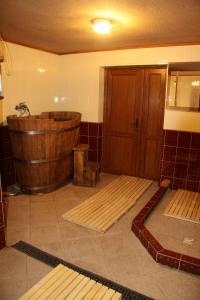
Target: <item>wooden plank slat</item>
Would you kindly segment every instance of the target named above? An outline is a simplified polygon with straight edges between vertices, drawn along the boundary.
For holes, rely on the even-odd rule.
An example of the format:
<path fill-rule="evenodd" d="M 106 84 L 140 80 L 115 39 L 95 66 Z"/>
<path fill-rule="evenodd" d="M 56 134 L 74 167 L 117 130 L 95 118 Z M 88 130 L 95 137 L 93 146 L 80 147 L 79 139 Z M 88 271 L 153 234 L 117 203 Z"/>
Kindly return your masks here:
<path fill-rule="evenodd" d="M 97 283 L 96 285 L 92 287 L 92 288 L 89 292 L 83 299 L 84 300 L 90 300 L 94 299 L 95 296 L 97 292 L 101 289 L 102 285 L 103 284 Z"/>
<path fill-rule="evenodd" d="M 118 190 L 125 184 L 125 180 L 124 176 L 122 176 L 120 177 L 109 184 L 96 194 L 92 196 L 79 205 L 79 207 L 75 207 L 74 209 L 67 212 L 66 214 L 69 216 L 74 216 L 77 212 L 81 211 L 79 209 L 80 208 L 82 212 L 84 212 L 84 210 L 88 208 L 88 203 L 91 204 L 93 203 L 93 205 L 99 204 L 100 203 L 96 200 L 99 199 L 103 199 L 103 198 L 111 193 L 118 193 Z M 134 179 L 135 182 L 137 178 L 134 177 L 135 181 Z M 64 213 L 63 218 L 65 215 Z M 91 208 L 93 207 L 92 205 Z"/>
<path fill-rule="evenodd" d="M 62 265 L 60 265 L 55 268 L 42 279 L 32 288 L 23 295 L 20 299 L 27 300 L 56 300 L 65 300 L 63 299 L 72 300 L 94 300 L 92 299 L 98 300 L 102 299 L 106 300 L 111 299 L 121 299 L 121 294 L 101 284 L 96 282 L 88 277 L 81 274 L 73 270 Z"/>
<path fill-rule="evenodd" d="M 106 230 L 107 227 L 114 222 L 121 216 L 131 208 L 135 203 L 138 197 L 134 196 L 134 200 L 132 199 L 125 199 L 123 203 L 121 200 L 121 203 L 116 206 L 118 207 L 113 207 L 112 211 L 112 215 L 108 209 L 102 221 L 100 218 L 100 221 L 95 221 L 96 226 L 99 226 L 101 229 Z M 139 192 L 143 191 L 144 187 L 144 186 L 140 187 L 139 188 Z"/>
<path fill-rule="evenodd" d="M 59 275 L 56 275 L 50 280 L 45 284 L 43 284 L 39 290 L 30 298 L 32 300 L 41 299 L 45 300 L 50 298 L 50 296 L 53 292 L 55 290 L 64 282 L 65 282 L 66 278 L 68 277 L 69 282 L 72 282 L 79 274 L 70 269 L 66 270 L 64 268 L 64 270 L 59 272 Z"/>
<path fill-rule="evenodd" d="M 192 197 L 192 202 L 189 209 L 188 210 L 188 214 L 187 212 L 186 218 L 190 218 L 192 215 L 192 213 L 194 209 L 196 202 L 197 204 L 198 199 L 198 195 L 196 192 L 193 198 Z"/>
<path fill-rule="evenodd" d="M 91 215 L 85 219 L 86 218 L 79 218 L 80 221 L 85 222 L 91 225 L 91 226 L 95 226 L 96 222 L 97 224 L 99 219 L 100 219 L 100 221 L 106 217 L 107 216 L 111 216 L 111 212 L 115 212 L 114 211 L 117 206 L 118 208 L 120 204 L 123 205 L 129 198 L 123 195 L 123 193 L 120 193 L 119 192 L 117 200 L 116 198 L 113 199 L 115 200 L 111 202 L 111 200 L 109 197 L 107 200 L 108 203 L 102 207 Z M 132 201 L 133 203 L 133 200 Z M 88 221 L 90 222 L 87 222 Z"/>
<path fill-rule="evenodd" d="M 86 285 L 79 293 L 79 294 L 76 295 L 76 300 L 80 300 L 84 299 L 84 298 L 92 289 L 96 284 L 97 283 L 93 280 L 90 280 Z"/>
<path fill-rule="evenodd" d="M 64 213 L 63 217 L 65 220 L 65 215 L 69 218 L 72 217 L 79 216 L 81 212 L 81 216 L 87 215 L 93 211 L 97 211 L 95 210 L 103 207 L 102 206 L 106 203 L 108 203 L 109 198 L 109 202 L 115 200 L 121 191 L 123 191 L 123 187 L 128 184 L 127 179 L 123 175 L 121 179 L 121 177 L 113 181 L 115 182 L 108 185 L 111 185 L 110 187 L 108 186 L 107 187 L 91 197 L 82 203 L 65 214 Z M 137 181 L 135 177 L 132 183 L 136 183 Z"/>
<path fill-rule="evenodd" d="M 113 181 L 116 184 L 110 183 L 111 187 L 109 188 L 108 186 L 102 190 L 88 199 L 78 206 L 66 213 L 67 215 L 71 216 L 73 213 L 73 211 L 77 213 L 81 212 L 83 215 L 85 211 L 86 213 L 86 214 L 91 211 L 95 208 L 97 207 L 101 207 L 104 203 L 108 202 L 107 200 L 108 196 L 110 200 L 112 196 L 115 199 L 118 194 L 124 185 L 127 185 L 127 179 L 125 178 L 121 178 L 121 177 Z M 136 180 L 133 181 L 136 182 Z"/>
<path fill-rule="evenodd" d="M 199 203 L 198 208 L 195 219 L 196 222 L 200 222 L 200 201 L 198 201 L 198 205 Z M 199 200 L 200 200 L 200 199 L 199 198 Z"/>
<path fill-rule="evenodd" d="M 123 175 L 118 178 L 99 192 L 88 199 L 81 204 L 62 215 L 64 219 L 76 224 L 101 232 L 105 232 L 109 228 L 127 211 L 134 205 L 136 201 L 153 182 L 150 180 L 144 179 L 128 176 Z"/>
<path fill-rule="evenodd" d="M 66 299 L 71 300 L 75 300 L 77 299 L 77 295 L 83 290 L 84 290 L 85 287 L 90 280 L 89 278 L 85 277 L 84 277 L 82 281 L 75 287 L 77 288 L 74 288 L 72 292 L 66 297 Z"/>
<path fill-rule="evenodd" d="M 192 194 L 189 192 L 188 191 L 187 203 L 181 215 L 183 218 L 186 218 L 187 214 L 192 203 L 193 197 L 194 199 L 193 195 L 194 194 Z"/>
<path fill-rule="evenodd" d="M 108 209 L 101 221 L 101 219 L 100 217 L 98 221 L 95 221 L 96 226 L 103 232 L 104 232 L 113 224 L 131 208 L 135 203 L 137 199 L 136 195 L 133 199 L 125 199 L 124 202 L 119 203 L 117 206 L 113 206 L 111 213 Z M 140 186 L 139 192 L 143 191 L 143 187 L 141 188 Z M 146 190 L 146 187 L 145 188 Z"/>
<path fill-rule="evenodd" d="M 197 223 L 200 223 L 200 195 L 199 193 L 185 190 L 177 190 L 166 209 L 165 210 L 164 215 L 180 219 L 182 220 L 186 220 Z"/>
<path fill-rule="evenodd" d="M 71 273 L 67 276 L 65 275 L 61 277 L 56 287 L 54 284 L 53 289 L 51 286 L 51 293 L 49 294 L 47 299 L 51 300 L 56 299 L 57 299 L 58 296 L 79 276 L 79 273 L 72 270 L 71 269 Z"/>
<path fill-rule="evenodd" d="M 68 297 L 66 296 L 69 296 L 72 291 L 77 287 L 84 278 L 84 276 L 80 274 L 67 286 L 68 287 L 64 289 L 56 298 L 58 300 L 62 300 L 66 298 Z"/>
<path fill-rule="evenodd" d="M 111 300 L 121 300 L 122 299 L 122 295 L 118 292 L 114 292 L 116 293 L 112 296 Z"/>
<path fill-rule="evenodd" d="M 99 289 L 95 295 L 95 298 L 93 299 L 97 300 L 101 300 L 102 298 L 106 293 L 108 291 L 108 287 L 102 285 L 100 289 Z"/>
<path fill-rule="evenodd" d="M 100 299 L 105 300 L 110 300 L 114 294 L 116 292 L 114 290 L 110 289 L 109 288 L 105 295 Z"/>
<path fill-rule="evenodd" d="M 183 197 L 183 201 L 182 204 L 177 213 L 176 216 L 180 216 L 179 217 L 183 216 L 185 209 L 187 209 L 187 204 L 189 200 L 190 194 L 187 192 L 185 192 L 182 197 Z"/>
<path fill-rule="evenodd" d="M 35 285 L 27 292 L 20 298 L 18 299 L 21 300 L 26 300 L 31 298 L 31 296 L 32 296 L 36 293 L 39 288 L 47 282 L 54 277 L 54 275 L 59 273 L 61 271 L 59 270 L 64 270 L 65 267 L 62 265 L 60 264 L 49 273 L 44 277 Z"/>
<path fill-rule="evenodd" d="M 191 219 L 195 219 L 197 214 L 198 209 L 200 200 L 200 197 L 198 193 L 198 200 L 197 200 L 192 213 L 191 218 Z"/>
<path fill-rule="evenodd" d="M 175 215 L 177 215 L 179 211 L 184 204 L 185 199 L 184 194 L 184 190 L 180 190 L 182 191 L 177 191 L 180 193 L 179 198 L 179 200 L 176 198 L 178 195 L 175 194 L 174 199 L 174 204 L 172 208 L 172 213 Z"/>

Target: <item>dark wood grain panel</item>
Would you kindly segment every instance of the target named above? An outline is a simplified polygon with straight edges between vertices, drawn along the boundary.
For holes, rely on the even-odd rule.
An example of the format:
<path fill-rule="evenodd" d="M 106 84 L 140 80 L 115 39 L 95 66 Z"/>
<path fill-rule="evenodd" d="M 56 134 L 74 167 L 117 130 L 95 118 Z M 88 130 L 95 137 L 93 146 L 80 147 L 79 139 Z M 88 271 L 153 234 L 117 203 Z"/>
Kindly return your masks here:
<path fill-rule="evenodd" d="M 106 85 L 106 98 L 104 118 L 104 145 L 103 168 L 105 172 L 114 172 L 132 175 L 136 175 L 137 165 L 137 151 L 138 147 L 136 145 L 139 141 L 139 133 L 138 128 L 135 127 L 138 120 L 138 113 L 140 115 L 142 99 L 142 89 L 144 74 L 144 70 L 131 68 L 114 68 L 107 70 Z"/>
<path fill-rule="evenodd" d="M 8 123 L 16 168 L 18 181 L 22 189 L 30 193 L 43 192 L 49 192 L 66 183 L 72 176 L 73 165 L 72 148 L 78 143 L 79 126 L 81 117 L 81 113 L 63 112 L 51 112 L 47 113 L 43 113 L 38 116 L 23 117 L 11 116 L 7 116 Z"/>
<path fill-rule="evenodd" d="M 107 172 L 121 173 L 159 180 L 159 174 L 160 148 L 163 128 L 166 76 L 166 72 L 165 68 L 155 68 L 133 67 L 123 68 L 111 68 L 106 70 L 105 85 L 104 129 L 103 166 L 103 170 Z"/>
<path fill-rule="evenodd" d="M 140 176 L 157 180 L 159 179 L 160 153 L 160 147 L 162 138 L 164 114 L 165 96 L 166 74 L 166 70 L 161 68 L 161 69 L 145 69 L 144 92 L 143 105 L 141 121 L 141 150 L 140 161 L 141 165 L 140 172 Z"/>

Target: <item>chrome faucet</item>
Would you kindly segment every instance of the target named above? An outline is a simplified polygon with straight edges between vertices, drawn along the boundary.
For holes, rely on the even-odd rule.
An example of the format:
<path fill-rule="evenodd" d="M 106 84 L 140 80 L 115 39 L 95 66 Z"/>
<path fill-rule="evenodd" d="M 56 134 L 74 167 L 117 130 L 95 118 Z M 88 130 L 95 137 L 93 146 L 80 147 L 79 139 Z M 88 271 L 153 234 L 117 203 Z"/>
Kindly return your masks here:
<path fill-rule="evenodd" d="M 29 114 L 27 115 L 30 116 L 30 112 L 29 109 L 25 103 L 26 102 L 23 102 L 19 103 L 17 106 L 16 104 L 15 110 L 19 111 L 20 113 L 20 117 L 24 115 L 25 113 Z"/>

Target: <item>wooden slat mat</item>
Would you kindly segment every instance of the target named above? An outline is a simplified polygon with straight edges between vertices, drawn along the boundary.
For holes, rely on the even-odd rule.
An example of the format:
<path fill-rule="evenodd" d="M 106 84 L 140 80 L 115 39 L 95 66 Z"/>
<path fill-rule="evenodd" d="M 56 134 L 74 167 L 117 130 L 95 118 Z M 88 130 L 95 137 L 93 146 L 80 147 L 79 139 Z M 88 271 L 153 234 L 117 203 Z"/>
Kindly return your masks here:
<path fill-rule="evenodd" d="M 99 192 L 82 203 L 64 214 L 63 217 L 66 220 L 103 233 L 107 230 L 123 215 L 134 205 L 137 200 L 153 182 L 150 180 L 127 176 L 122 175 L 104 188 Z"/>
<path fill-rule="evenodd" d="M 34 300 L 38 299 L 43 300 L 47 299 L 50 300 L 60 300 L 64 299 L 75 300 L 88 300 L 92 299 L 99 300 L 97 299 L 108 300 L 118 300 L 122 298 L 122 295 L 118 292 L 99 283 L 61 264 L 59 264 L 35 285 L 22 296 L 19 300 Z"/>
<path fill-rule="evenodd" d="M 200 194 L 196 192 L 187 191 L 187 190 L 178 189 L 167 207 L 164 213 L 164 215 L 177 218 L 184 220 L 186 220 L 197 223 L 200 223 Z"/>

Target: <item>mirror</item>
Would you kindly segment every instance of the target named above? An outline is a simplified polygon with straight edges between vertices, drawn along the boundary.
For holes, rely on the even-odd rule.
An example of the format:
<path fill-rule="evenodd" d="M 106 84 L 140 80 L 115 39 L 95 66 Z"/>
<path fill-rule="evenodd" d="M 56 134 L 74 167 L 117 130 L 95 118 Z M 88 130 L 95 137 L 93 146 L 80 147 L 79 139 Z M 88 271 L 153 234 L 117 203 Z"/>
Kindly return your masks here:
<path fill-rule="evenodd" d="M 191 62 L 193 63 L 177 63 L 169 64 L 168 90 L 167 105 L 167 109 L 171 109 L 200 112 L 200 63 Z"/>

